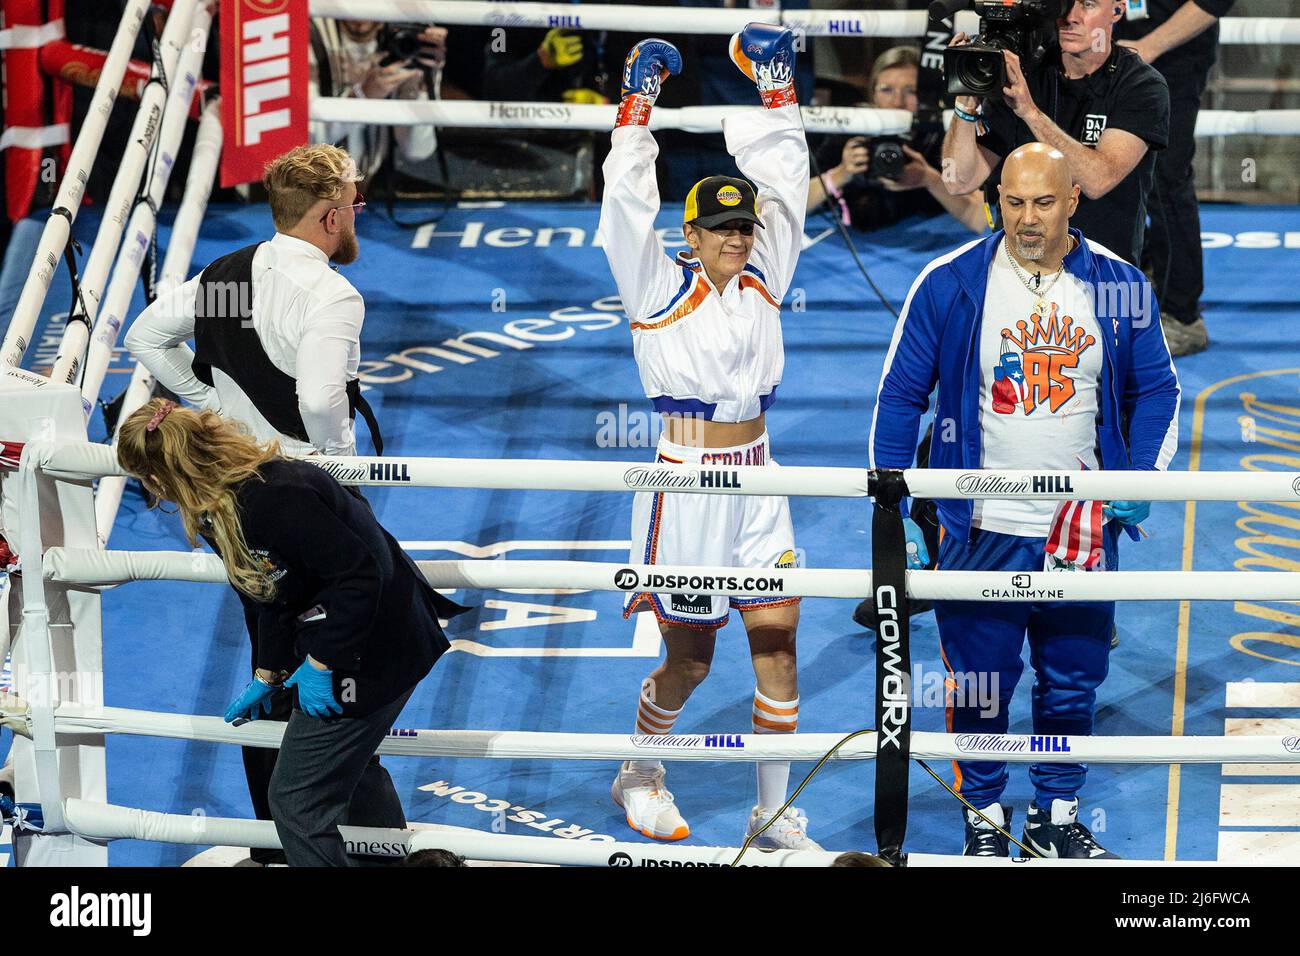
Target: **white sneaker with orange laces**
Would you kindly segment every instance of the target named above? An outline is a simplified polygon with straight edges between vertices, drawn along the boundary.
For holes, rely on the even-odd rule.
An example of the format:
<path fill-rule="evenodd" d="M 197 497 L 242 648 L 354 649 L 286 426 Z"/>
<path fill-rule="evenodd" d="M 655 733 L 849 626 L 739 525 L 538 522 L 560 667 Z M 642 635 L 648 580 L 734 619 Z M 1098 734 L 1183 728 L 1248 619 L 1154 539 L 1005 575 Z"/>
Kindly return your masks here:
<path fill-rule="evenodd" d="M 807 819 L 798 808 L 790 807 L 749 845 L 757 849 L 822 850 L 821 846 L 807 836 Z M 774 815 L 774 810 L 756 805 L 752 810 L 746 834 L 746 839 L 760 829 L 766 821 Z"/>
<path fill-rule="evenodd" d="M 673 794 L 664 785 L 665 771 L 661 764 L 654 771 L 641 771 L 630 769 L 626 761 L 621 767 L 612 785 L 611 795 L 615 803 L 625 811 L 627 824 L 641 834 L 652 839 L 667 841 L 681 840 L 689 836 L 689 827 L 676 808 Z"/>

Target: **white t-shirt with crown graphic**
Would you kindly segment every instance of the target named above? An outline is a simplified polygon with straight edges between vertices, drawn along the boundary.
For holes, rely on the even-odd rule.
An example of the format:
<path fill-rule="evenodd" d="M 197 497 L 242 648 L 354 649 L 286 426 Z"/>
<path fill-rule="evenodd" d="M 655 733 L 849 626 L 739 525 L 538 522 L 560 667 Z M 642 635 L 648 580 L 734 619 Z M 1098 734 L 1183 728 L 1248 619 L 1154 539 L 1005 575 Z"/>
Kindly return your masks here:
<path fill-rule="evenodd" d="M 1064 271 L 1041 299 L 1045 304 L 1041 315 L 1034 310 L 1040 297 L 1031 292 L 1015 273 L 1001 244 L 990 267 L 979 345 L 980 377 L 980 423 L 983 439 L 982 469 L 1079 470 L 1081 460 L 1090 470 L 1099 467 L 1096 423 L 1104 350 L 1088 285 Z M 988 500 L 974 501 L 973 525 L 995 533 L 1047 538 L 1058 502 L 1051 500 Z"/>

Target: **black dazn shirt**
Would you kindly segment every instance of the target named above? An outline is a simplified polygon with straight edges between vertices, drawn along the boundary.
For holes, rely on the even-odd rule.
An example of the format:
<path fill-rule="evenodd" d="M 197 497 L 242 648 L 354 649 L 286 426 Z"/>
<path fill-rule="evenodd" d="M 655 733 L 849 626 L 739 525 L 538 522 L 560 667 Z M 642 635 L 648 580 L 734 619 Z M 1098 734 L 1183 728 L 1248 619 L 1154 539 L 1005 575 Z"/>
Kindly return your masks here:
<path fill-rule="evenodd" d="M 1139 264 L 1145 230 L 1146 202 L 1154 178 L 1155 151 L 1167 147 L 1169 127 L 1169 97 L 1166 82 L 1159 72 L 1126 47 L 1113 46 L 1108 59 L 1097 71 L 1082 79 L 1070 80 L 1060 70 L 1060 50 L 1053 51 L 1039 67 L 1025 78 L 1035 103 L 1062 131 L 1085 145 L 1095 147 L 1105 129 L 1121 129 L 1145 140 L 1149 149 L 1135 168 L 1105 195 L 1093 201 L 1082 195 L 1070 224 L 1080 229 L 1088 240 L 1097 242 L 1134 264 Z M 1036 140 L 1029 128 L 1003 100 L 984 102 L 983 111 L 987 132 L 977 137 L 978 143 L 1003 159 L 1017 147 Z M 1001 159 L 984 186 L 991 210 L 998 210 L 997 184 L 1001 181 Z"/>

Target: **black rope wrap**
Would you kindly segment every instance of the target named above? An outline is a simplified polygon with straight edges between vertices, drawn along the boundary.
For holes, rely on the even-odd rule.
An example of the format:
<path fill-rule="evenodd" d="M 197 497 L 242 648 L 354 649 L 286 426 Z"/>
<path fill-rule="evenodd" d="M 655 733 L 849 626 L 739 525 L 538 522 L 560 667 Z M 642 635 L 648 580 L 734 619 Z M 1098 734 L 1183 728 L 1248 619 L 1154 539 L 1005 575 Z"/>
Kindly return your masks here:
<path fill-rule="evenodd" d="M 894 865 L 904 865 L 903 844 L 907 825 L 910 760 L 911 705 L 909 627 L 909 605 L 906 590 L 906 544 L 903 520 L 899 505 L 908 492 L 902 471 L 876 470 L 869 483 L 874 499 L 872 526 L 872 566 L 874 598 L 879 620 L 876 647 L 876 713 L 877 747 L 874 821 L 879 855 Z"/>

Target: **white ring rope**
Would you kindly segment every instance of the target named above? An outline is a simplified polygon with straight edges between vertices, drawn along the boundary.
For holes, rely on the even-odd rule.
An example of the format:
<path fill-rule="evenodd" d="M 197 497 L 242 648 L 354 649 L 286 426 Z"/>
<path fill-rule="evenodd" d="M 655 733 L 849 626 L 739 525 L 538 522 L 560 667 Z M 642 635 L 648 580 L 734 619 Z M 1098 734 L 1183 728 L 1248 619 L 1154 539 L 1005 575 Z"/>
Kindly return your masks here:
<path fill-rule="evenodd" d="M 848 732 L 777 735 L 697 733 L 656 736 L 600 733 L 417 729 L 393 728 L 378 750 L 383 755 L 472 759 L 648 760 L 703 761 L 817 761 L 836 746 Z M 911 758 L 933 760 L 992 760 L 1026 764 L 1061 758 L 1098 763 L 1146 764 L 1287 763 L 1300 761 L 1300 736 L 1064 736 L 1013 734 L 956 734 L 916 731 L 911 734 Z M 285 724 L 277 721 L 252 721 L 236 727 L 215 716 L 171 714 L 121 708 L 63 704 L 54 709 L 55 729 L 58 734 L 111 734 L 197 741 L 271 749 L 280 747 Z M 0 698 L 3 725 L 26 737 L 31 735 L 29 708 L 19 697 Z M 876 758 L 877 733 L 867 732 L 842 745 L 832 760 L 870 760 Z"/>
<path fill-rule="evenodd" d="M 673 465 L 668 463 L 408 457 L 339 457 L 309 456 L 301 459 L 326 470 L 344 485 L 621 492 L 648 491 L 783 496 L 866 497 L 870 472 L 864 468 L 784 466 Z M 924 498 L 952 499 L 1029 498 L 1037 500 L 1294 501 L 1300 498 L 1300 472 L 1025 471 L 1011 470 L 904 469 L 903 474 L 911 495 Z M 123 474 L 111 447 L 85 442 L 42 441 L 29 443 L 24 452 L 34 466 L 56 477 L 78 480 Z"/>
<path fill-rule="evenodd" d="M 497 101 L 379 99 L 315 97 L 310 104 L 310 116 L 314 121 L 394 126 L 433 125 L 448 128 L 455 127 L 608 131 L 614 126 L 617 105 L 606 105 Z M 911 115 L 908 111 L 862 107 L 805 106 L 801 111 L 807 133 L 878 135 L 901 134 L 911 127 Z M 1201 138 L 1230 135 L 1300 135 L 1300 110 L 1270 110 L 1250 111 L 1202 110 L 1198 115 L 1194 135 Z M 695 133 L 718 133 L 724 117 L 760 111 L 760 106 L 691 106 L 678 108 L 656 107 L 649 122 L 652 130 L 672 129 Z M 952 111 L 945 111 L 945 124 L 952 122 Z"/>
<path fill-rule="evenodd" d="M 432 587 L 443 589 L 563 588 L 592 591 L 641 592 L 781 598 L 800 597 L 859 599 L 872 593 L 872 572 L 860 569 L 749 568 L 534 560 L 448 560 L 416 562 Z M 1149 571 L 1074 572 L 946 571 L 907 570 L 907 595 L 916 599 L 1002 602 L 1194 600 L 1203 601 L 1300 601 L 1300 575 L 1288 572 Z M 112 587 L 139 580 L 173 580 L 206 583 L 228 583 L 220 558 L 207 552 L 99 551 L 53 547 L 44 552 L 44 579 L 82 587 Z"/>
<path fill-rule="evenodd" d="M 433 125 L 444 127 L 581 130 L 607 132 L 613 128 L 618 106 L 604 105 L 498 101 L 378 99 L 370 100 L 335 97 L 318 97 L 311 100 L 310 115 L 314 121 L 396 126 Z M 881 135 L 905 133 L 910 127 L 912 114 L 904 110 L 857 107 L 807 106 L 801 109 L 806 132 Z M 673 129 L 696 133 L 720 133 L 724 117 L 759 113 L 762 106 L 692 106 L 677 108 L 655 108 L 649 121 L 651 130 Z"/>
<path fill-rule="evenodd" d="M 446 849 L 474 860 L 579 866 L 635 866 L 650 865 L 721 866 L 731 864 L 740 848 L 689 846 L 666 847 L 650 843 L 635 843 L 494 834 L 427 826 L 409 830 L 349 827 L 338 828 L 350 853 L 374 856 L 403 856 L 421 849 Z M 134 839 L 194 845 L 227 845 L 267 849 L 282 848 L 273 822 L 191 815 L 169 814 L 72 798 L 64 803 L 71 831 L 93 840 Z M 777 850 L 769 852 L 752 851 L 744 856 L 744 866 L 829 866 L 837 852 Z M 672 864 L 659 862 L 670 856 Z"/>
<path fill-rule="evenodd" d="M 125 152 L 117 160 L 108 198 L 104 201 L 104 213 L 80 277 L 80 288 L 84 298 L 87 322 L 95 323 L 115 259 L 132 214 L 141 179 L 162 126 L 165 108 L 176 108 L 162 83 L 146 84 L 133 120 Z M 169 79 L 175 79 L 178 64 L 185 53 L 198 64 L 204 53 L 191 42 L 190 27 L 198 18 L 210 23 L 211 17 L 205 7 L 202 12 L 196 11 L 196 0 L 176 0 L 159 40 L 161 68 Z M 91 336 L 86 323 L 70 320 L 65 326 L 50 377 L 51 381 L 74 382 Z M 173 129 L 178 142 L 186 127 L 182 119 Z M 94 404 L 86 400 L 83 404 L 88 418 Z M 193 94 L 194 84 L 185 84 L 187 92 Z M 188 112 L 188 100 L 182 110 Z"/>
<path fill-rule="evenodd" d="M 470 0 L 310 0 L 311 15 L 340 18 L 360 18 L 390 22 L 411 21 L 456 25 L 547 28 L 564 27 L 572 29 L 691 34 L 732 34 L 754 21 L 782 24 L 807 36 L 854 37 L 924 37 L 928 21 L 925 11 L 817 10 L 744 9 L 740 10 L 655 8 L 649 11 L 634 4 L 623 5 L 519 2 L 474 2 Z M 1220 44 L 1300 44 L 1300 18 L 1221 18 Z M 972 10 L 957 13 L 955 27 L 974 36 L 977 18 Z"/>
<path fill-rule="evenodd" d="M 418 823 L 412 830 L 339 827 L 350 854 L 398 857 L 424 849 L 445 849 L 472 860 L 553 865 L 605 867 L 728 867 L 741 851 L 737 848 L 616 842 L 589 837 L 573 839 L 492 834 Z M 223 845 L 267 849 L 282 848 L 273 822 L 193 815 L 169 814 L 72 798 L 66 801 L 65 813 L 74 832 L 90 840 L 132 839 L 191 845 Z M 958 857 L 935 854 L 908 853 L 907 867 L 993 866 L 1084 867 L 1110 866 L 1127 867 L 1173 866 L 1215 867 L 1216 861 L 1022 859 Z M 739 865 L 746 867 L 827 867 L 838 855 L 838 851 L 748 851 Z"/>

